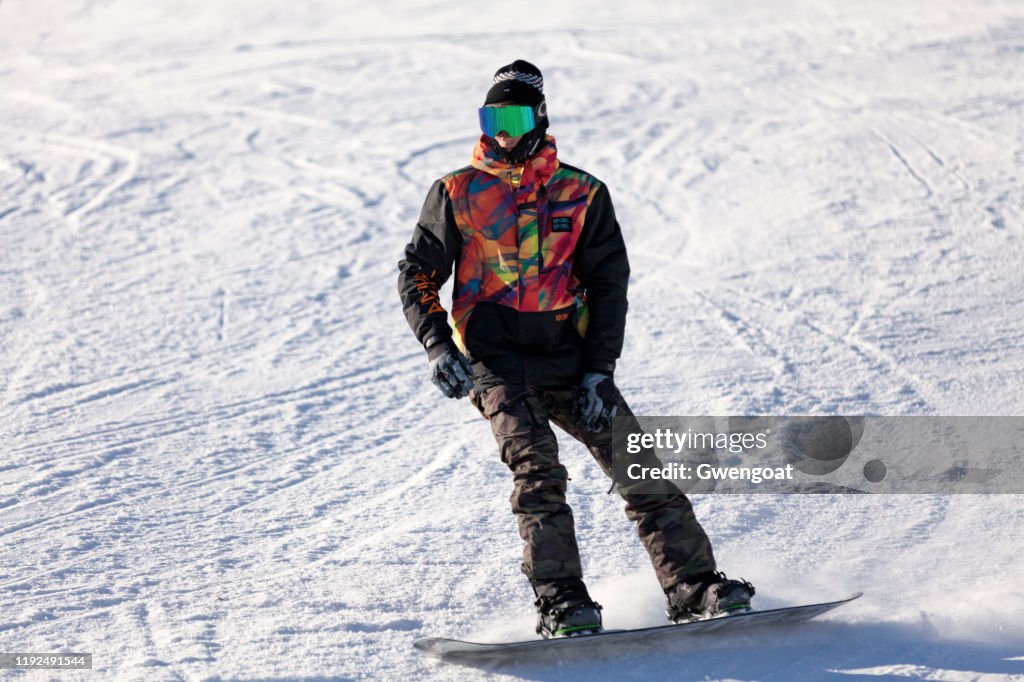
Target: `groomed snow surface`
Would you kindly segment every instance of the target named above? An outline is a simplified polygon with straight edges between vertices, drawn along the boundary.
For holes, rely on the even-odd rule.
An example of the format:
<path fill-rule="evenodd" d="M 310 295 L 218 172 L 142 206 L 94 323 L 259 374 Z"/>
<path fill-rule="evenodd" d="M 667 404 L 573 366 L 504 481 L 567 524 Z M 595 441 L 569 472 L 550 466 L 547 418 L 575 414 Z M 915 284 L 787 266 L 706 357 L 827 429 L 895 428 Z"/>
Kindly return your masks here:
<path fill-rule="evenodd" d="M 93 672 L 0 673 L 1 679 L 161 680 L 494 679 L 1024 680 L 1024 507 L 1021 496 L 703 496 L 693 500 L 726 572 L 754 581 L 762 609 L 865 592 L 863 599 L 804 627 L 554 663 L 472 669 L 418 657 L 410 643 L 431 634 L 495 641 L 532 635 L 532 595 L 518 569 L 520 544 L 508 505 L 511 484 L 486 425 L 466 402 L 446 401 L 430 383 L 424 354 L 406 326 L 395 291 L 396 265 L 432 179 L 466 163 L 477 133 L 475 114 L 495 68 L 522 56 L 541 66 L 561 157 L 601 177 L 611 189 L 633 263 L 627 340 L 616 381 L 640 414 L 1015 415 L 1024 400 L 1024 192 L 1024 7 L 1001 1 L 624 3 L 302 2 L 278 0 L 4 0 L 0 13 L 0 652 L 93 652 Z M 580 447 L 562 439 L 587 576 L 611 628 L 662 624 L 662 599 L 647 559 L 601 473 Z"/>

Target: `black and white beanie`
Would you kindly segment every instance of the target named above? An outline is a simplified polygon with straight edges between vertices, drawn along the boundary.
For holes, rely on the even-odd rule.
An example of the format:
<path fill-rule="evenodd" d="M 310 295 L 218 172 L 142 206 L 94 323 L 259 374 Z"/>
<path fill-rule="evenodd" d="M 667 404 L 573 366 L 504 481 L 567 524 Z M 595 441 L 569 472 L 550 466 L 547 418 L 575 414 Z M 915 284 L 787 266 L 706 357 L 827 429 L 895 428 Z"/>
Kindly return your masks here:
<path fill-rule="evenodd" d="M 539 69 L 531 63 L 524 60 L 517 60 L 512 63 L 498 69 L 493 78 L 492 86 L 487 93 L 484 105 L 508 101 L 526 105 L 535 106 L 544 101 L 543 86 L 543 78 Z"/>

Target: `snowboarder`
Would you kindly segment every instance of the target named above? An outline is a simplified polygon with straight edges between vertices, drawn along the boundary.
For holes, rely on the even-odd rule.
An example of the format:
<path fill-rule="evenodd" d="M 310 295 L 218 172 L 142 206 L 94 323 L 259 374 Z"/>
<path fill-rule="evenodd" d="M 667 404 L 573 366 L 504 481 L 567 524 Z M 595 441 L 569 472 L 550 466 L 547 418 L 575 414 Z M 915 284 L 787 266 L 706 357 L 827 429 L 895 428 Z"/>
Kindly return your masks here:
<path fill-rule="evenodd" d="M 479 113 L 482 132 L 468 165 L 433 182 L 399 269 L 398 287 L 408 322 L 427 353 L 434 382 L 448 398 L 468 397 L 491 425 L 503 461 L 513 473 L 512 508 L 525 544 L 522 568 L 535 591 L 539 633 L 546 638 L 600 631 L 601 607 L 591 599 L 584 582 L 571 509 L 565 499 L 567 473 L 559 458 L 552 422 L 585 445 L 608 475 L 612 466 L 612 417 L 632 414 L 612 379 L 623 342 L 629 272 L 626 250 L 607 187 L 595 177 L 559 160 L 554 138 L 546 133 L 549 124 L 541 71 L 528 61 L 518 60 L 497 70 Z M 633 494 L 621 489 L 627 517 L 634 521 L 667 598 L 669 619 L 681 622 L 748 608 L 755 588 L 717 572 L 711 545 L 685 494 Z M 438 292 L 454 271 L 453 332 Z"/>

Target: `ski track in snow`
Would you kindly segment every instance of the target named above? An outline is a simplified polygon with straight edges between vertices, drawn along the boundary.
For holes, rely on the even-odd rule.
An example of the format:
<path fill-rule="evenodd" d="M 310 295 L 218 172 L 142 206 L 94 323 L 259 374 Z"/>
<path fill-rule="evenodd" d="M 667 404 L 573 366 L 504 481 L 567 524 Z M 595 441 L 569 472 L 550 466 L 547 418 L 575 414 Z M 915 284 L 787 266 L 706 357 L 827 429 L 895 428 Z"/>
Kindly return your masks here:
<path fill-rule="evenodd" d="M 95 672 L 58 674 L 63 679 L 176 680 L 251 679 L 1024 679 L 1024 573 L 1017 558 L 1024 518 L 1019 496 L 704 496 L 693 500 L 724 570 L 757 583 L 760 606 L 771 607 L 865 591 L 866 597 L 818 623 L 781 632 L 679 643 L 679 649 L 499 668 L 441 665 L 413 654 L 413 639 L 440 634 L 492 640 L 521 638 L 532 630 L 531 592 L 517 569 L 520 549 L 507 501 L 512 486 L 485 424 L 465 402 L 446 402 L 429 383 L 425 359 L 405 325 L 394 290 L 395 268 L 431 180 L 469 160 L 480 96 L 494 67 L 523 56 L 542 66 L 560 155 L 608 182 L 630 250 L 633 273 L 627 343 L 616 379 L 640 414 L 849 414 L 1014 415 L 1024 399 L 1024 298 L 1021 293 L 1024 19 L 1013 3 L 849 3 L 837 8 L 741 2 L 700 6 L 562 4 L 543 8 L 550 25 L 537 27 L 537 11 L 438 3 L 112 2 L 3 2 L 0 13 L 0 352 L 6 362 L 0 376 L 0 650 L 93 652 Z M 644 555 L 599 469 L 577 445 L 560 435 L 589 583 L 610 628 L 660 624 L 662 599 Z"/>

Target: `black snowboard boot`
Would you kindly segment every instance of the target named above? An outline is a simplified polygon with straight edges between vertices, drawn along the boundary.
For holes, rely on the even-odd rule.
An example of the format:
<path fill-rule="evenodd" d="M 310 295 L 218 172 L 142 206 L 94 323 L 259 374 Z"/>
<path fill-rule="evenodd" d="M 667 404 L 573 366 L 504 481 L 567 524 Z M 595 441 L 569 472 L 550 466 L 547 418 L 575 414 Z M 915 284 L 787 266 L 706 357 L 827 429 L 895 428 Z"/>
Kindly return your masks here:
<path fill-rule="evenodd" d="M 748 581 L 728 579 L 724 574 L 717 572 L 707 572 L 689 578 L 679 583 L 667 592 L 668 604 L 667 617 L 675 623 L 681 623 L 727 615 L 751 610 L 750 601 L 756 591 Z"/>
<path fill-rule="evenodd" d="M 578 578 L 564 578 L 533 585 L 537 598 L 535 602 L 538 612 L 538 621 L 536 632 L 546 639 L 598 633 L 602 630 L 601 606 L 591 599 L 583 582 Z"/>

